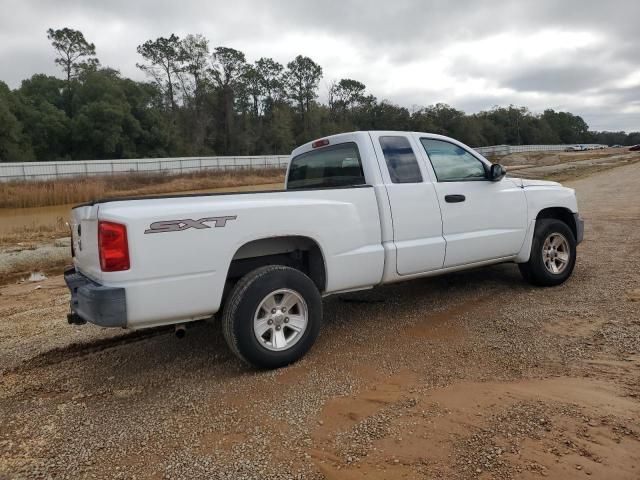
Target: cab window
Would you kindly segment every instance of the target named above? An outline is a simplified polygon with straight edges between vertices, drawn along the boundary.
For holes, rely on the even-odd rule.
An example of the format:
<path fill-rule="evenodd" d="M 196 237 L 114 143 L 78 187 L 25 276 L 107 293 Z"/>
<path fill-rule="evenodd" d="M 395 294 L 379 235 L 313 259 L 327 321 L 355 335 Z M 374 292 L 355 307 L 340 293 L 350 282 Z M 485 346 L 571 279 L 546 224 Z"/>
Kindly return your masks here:
<path fill-rule="evenodd" d="M 383 136 L 379 138 L 380 144 L 388 169 L 392 183 L 419 183 L 423 181 L 419 166 L 415 155 L 407 138 L 403 136 Z"/>
<path fill-rule="evenodd" d="M 446 141 L 426 138 L 422 138 L 421 142 L 429 158 L 434 170 L 438 182 L 469 181 L 486 179 L 485 164 L 464 149 L 452 143 Z"/>
<path fill-rule="evenodd" d="M 287 189 L 322 188 L 352 186 L 365 184 L 365 178 L 357 145 L 350 142 L 325 147 L 301 154 L 292 159 L 287 182 Z"/>

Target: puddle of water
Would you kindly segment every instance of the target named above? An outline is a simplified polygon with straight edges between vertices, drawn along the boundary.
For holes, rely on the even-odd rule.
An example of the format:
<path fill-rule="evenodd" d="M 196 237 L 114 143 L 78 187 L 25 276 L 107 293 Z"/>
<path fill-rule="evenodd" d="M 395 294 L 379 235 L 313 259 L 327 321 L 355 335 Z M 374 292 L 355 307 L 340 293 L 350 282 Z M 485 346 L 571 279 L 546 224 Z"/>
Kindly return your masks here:
<path fill-rule="evenodd" d="M 42 281 L 47 279 L 46 275 L 44 273 L 40 272 L 32 272 L 28 278 L 24 280 L 30 282 L 37 282 Z"/>
<path fill-rule="evenodd" d="M 55 206 L 22 208 L 4 208 L 0 209 L 0 234 L 13 233 L 29 230 L 36 230 L 40 228 L 50 229 L 63 229 L 69 217 L 70 209 L 72 205 L 59 205 Z"/>
<path fill-rule="evenodd" d="M 0 208 L 0 234 L 4 234 L 21 232 L 26 230 L 31 231 L 40 229 L 53 230 L 64 230 L 70 215 L 70 211 L 74 204 L 52 206 L 23 208 Z M 275 183 L 271 184 L 218 188 L 210 189 L 173 192 L 167 193 L 166 195 L 178 194 L 221 193 L 251 191 L 283 189 L 283 183 Z"/>

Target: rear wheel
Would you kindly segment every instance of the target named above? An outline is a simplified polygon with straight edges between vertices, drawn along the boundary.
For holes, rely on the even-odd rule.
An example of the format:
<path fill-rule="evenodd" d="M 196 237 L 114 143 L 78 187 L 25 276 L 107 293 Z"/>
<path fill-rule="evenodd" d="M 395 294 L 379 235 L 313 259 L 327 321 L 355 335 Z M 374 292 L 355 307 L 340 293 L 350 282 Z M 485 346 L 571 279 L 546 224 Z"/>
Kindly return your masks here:
<path fill-rule="evenodd" d="M 530 283 L 540 286 L 553 286 L 561 284 L 570 277 L 574 268 L 576 259 L 576 241 L 573 232 L 564 222 L 554 219 L 539 219 L 536 224 L 529 261 L 518 266 L 524 278 Z"/>
<path fill-rule="evenodd" d="M 320 294 L 313 281 L 303 273 L 293 268 L 277 265 L 257 268 L 243 277 L 232 290 L 225 304 L 222 320 L 224 336 L 231 350 L 241 359 L 254 366 L 264 368 L 278 368 L 294 362 L 303 356 L 311 347 L 319 334 L 322 317 L 322 302 Z"/>

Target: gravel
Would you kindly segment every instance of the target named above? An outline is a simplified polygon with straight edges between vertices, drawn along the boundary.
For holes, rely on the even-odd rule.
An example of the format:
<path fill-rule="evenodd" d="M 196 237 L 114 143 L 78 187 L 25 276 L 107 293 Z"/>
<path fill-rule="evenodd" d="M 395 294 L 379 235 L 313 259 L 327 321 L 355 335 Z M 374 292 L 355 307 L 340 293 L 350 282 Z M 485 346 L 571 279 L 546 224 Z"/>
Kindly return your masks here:
<path fill-rule="evenodd" d="M 575 182 L 588 228 L 573 278 L 561 287 L 540 290 L 523 283 L 514 265 L 502 265 L 325 299 L 325 323 L 321 337 L 308 356 L 296 364 L 277 371 L 254 371 L 239 363 L 226 349 L 219 326 L 213 321 L 194 324 L 181 341 L 167 329 L 133 332 L 66 325 L 67 295 L 61 277 L 0 287 L 0 478 L 179 478 L 245 479 L 394 478 L 514 478 L 525 475 L 571 478 L 638 478 L 632 466 L 640 464 L 640 321 L 640 302 L 632 300 L 640 285 L 640 234 L 639 165 L 630 165 Z"/>
<path fill-rule="evenodd" d="M 5 278 L 15 276 L 21 274 L 28 277 L 29 273 L 42 269 L 48 270 L 71 262 L 70 253 L 70 238 L 57 239 L 45 244 L 19 244 L 14 246 L 4 247 L 0 248 L 0 281 Z"/>

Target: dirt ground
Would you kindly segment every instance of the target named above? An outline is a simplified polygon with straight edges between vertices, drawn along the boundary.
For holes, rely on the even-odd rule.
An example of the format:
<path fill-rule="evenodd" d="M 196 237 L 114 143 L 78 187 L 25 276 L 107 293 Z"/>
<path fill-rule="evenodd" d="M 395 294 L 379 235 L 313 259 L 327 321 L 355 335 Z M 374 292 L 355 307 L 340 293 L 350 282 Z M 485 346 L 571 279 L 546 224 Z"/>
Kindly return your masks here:
<path fill-rule="evenodd" d="M 629 152 L 627 148 L 619 149 L 609 148 L 609 149 L 575 152 L 540 152 L 518 153 L 496 158 L 496 161 L 506 166 L 511 175 L 528 178 L 545 179 L 563 182 L 579 178 L 612 168 L 640 161 L 640 155 L 636 152 Z"/>
<path fill-rule="evenodd" d="M 226 349 L 219 326 L 213 322 L 197 324 L 180 341 L 167 329 L 135 333 L 66 325 L 67 293 L 59 275 L 40 282 L 0 287 L 0 478 L 245 479 L 464 479 L 475 478 L 640 479 L 640 195 L 640 163 L 615 168 L 574 182 L 587 230 L 573 277 L 559 288 L 533 288 L 522 281 L 516 266 L 507 264 L 385 287 L 368 292 L 326 298 L 324 330 L 315 347 L 300 363 L 277 371 L 255 371 L 239 363 Z"/>

